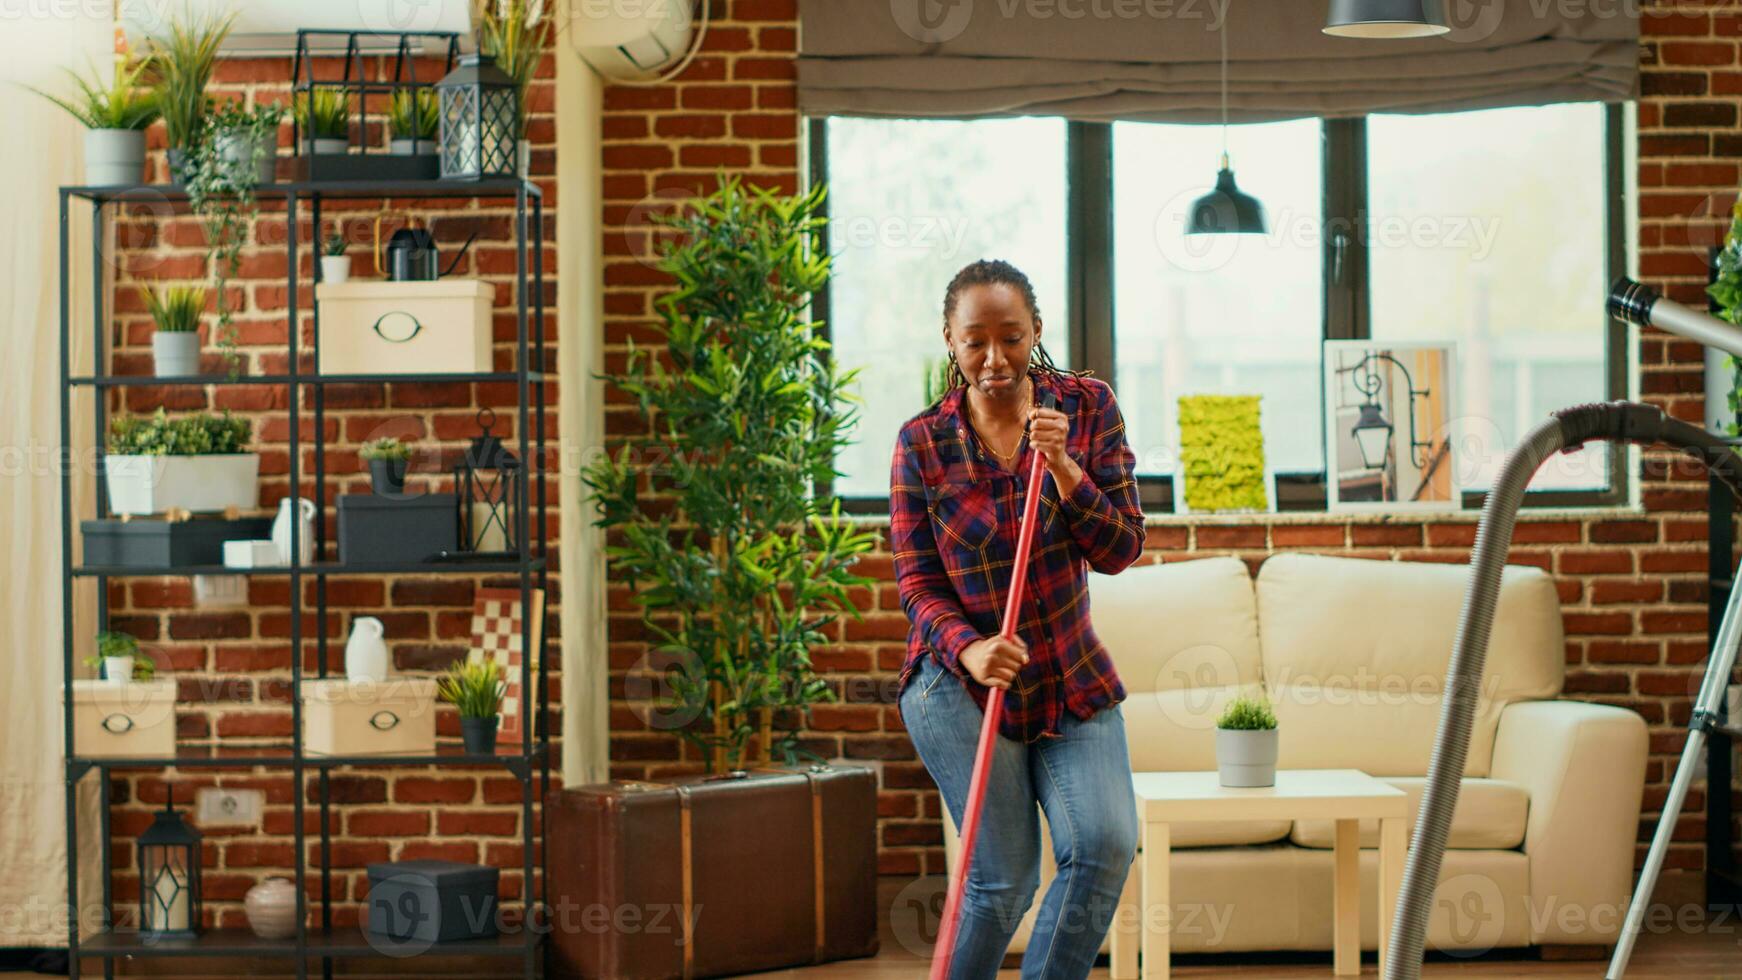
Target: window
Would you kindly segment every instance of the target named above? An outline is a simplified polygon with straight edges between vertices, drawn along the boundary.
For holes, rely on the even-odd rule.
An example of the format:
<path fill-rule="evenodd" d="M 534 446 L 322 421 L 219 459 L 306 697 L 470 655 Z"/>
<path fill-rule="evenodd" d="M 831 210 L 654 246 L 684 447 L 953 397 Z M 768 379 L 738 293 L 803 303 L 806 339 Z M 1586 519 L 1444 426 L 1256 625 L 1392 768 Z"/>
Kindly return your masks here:
<path fill-rule="evenodd" d="M 1270 228 L 1260 236 L 1184 237 L 1185 208 L 1213 181 L 1222 147 L 1220 127 L 1148 123 L 1091 124 L 1033 117 L 965 122 L 833 118 L 812 121 L 812 179 L 828 181 L 834 278 L 819 302 L 839 364 L 861 367 L 859 441 L 841 457 L 835 490 L 852 510 L 878 513 L 886 507 L 889 452 L 900 424 L 922 409 L 926 362 L 944 355 L 939 329 L 943 288 L 956 269 L 980 257 L 1006 258 L 1031 275 L 1039 295 L 1046 345 L 1060 363 L 1113 381 L 1125 414 L 1147 508 L 1171 510 L 1179 396 L 1206 393 L 1262 393 L 1265 440 L 1283 509 L 1312 510 L 1325 506 L 1319 342 L 1325 339 L 1453 340 L 1457 345 L 1456 437 L 1465 507 L 1478 507 L 1509 446 L 1553 408 L 1627 395 L 1625 330 L 1603 312 L 1604 286 L 1624 265 L 1620 106 L 1577 103 L 1452 114 L 1297 120 L 1231 127 L 1227 141 L 1240 187 L 1265 205 Z M 1609 504 L 1625 499 L 1622 462 L 1601 443 L 1543 466 L 1527 499 L 1533 505 Z"/>

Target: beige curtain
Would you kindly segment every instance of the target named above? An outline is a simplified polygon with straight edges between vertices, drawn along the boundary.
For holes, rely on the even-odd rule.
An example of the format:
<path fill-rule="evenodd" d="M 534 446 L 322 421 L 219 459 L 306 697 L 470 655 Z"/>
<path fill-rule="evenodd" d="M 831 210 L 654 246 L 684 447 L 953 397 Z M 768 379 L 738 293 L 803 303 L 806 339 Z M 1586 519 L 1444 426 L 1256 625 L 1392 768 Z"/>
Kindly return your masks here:
<path fill-rule="evenodd" d="M 0 695 L 0 937 L 0 946 L 65 946 L 67 919 L 65 798 L 63 776 L 60 485 L 56 463 L 60 432 L 57 186 L 79 182 L 83 130 L 60 109 L 16 87 L 25 84 L 60 93 L 68 88 L 63 68 L 108 64 L 111 20 L 92 4 L 20 4 L 0 20 L 0 93 L 4 93 L 7 149 L 0 156 L 0 359 L 0 538 L 5 544 L 0 566 L 0 659 L 6 663 L 4 695 Z M 96 775 L 81 783 L 81 933 L 100 923 L 100 879 Z M 80 207 L 70 225 L 72 255 L 88 255 L 89 207 Z M 89 394 L 75 421 L 76 444 L 89 447 Z M 81 268 L 71 282 L 75 299 L 90 294 L 89 268 Z M 88 464 L 76 479 L 75 508 L 89 483 Z M 85 601 L 77 630 L 90 632 L 92 602 Z M 76 301 L 72 312 L 88 325 L 89 303 Z M 75 348 L 88 374 L 89 342 Z"/>
<path fill-rule="evenodd" d="M 1355 40 L 1322 34 L 1327 5 L 1320 0 L 891 0 L 879 3 L 801 0 L 799 107 L 808 114 L 957 118 L 1035 114 L 1094 121 L 1128 120 L 1203 123 L 1220 119 L 1220 43 L 1227 35 L 1229 120 L 1251 122 L 1306 116 L 1340 117 L 1380 112 L 1426 112 L 1584 100 L 1621 101 L 1637 95 L 1638 7 L 1631 4 L 1484 3 L 1447 5 L 1465 16 L 1446 37 L 1408 40 Z"/>

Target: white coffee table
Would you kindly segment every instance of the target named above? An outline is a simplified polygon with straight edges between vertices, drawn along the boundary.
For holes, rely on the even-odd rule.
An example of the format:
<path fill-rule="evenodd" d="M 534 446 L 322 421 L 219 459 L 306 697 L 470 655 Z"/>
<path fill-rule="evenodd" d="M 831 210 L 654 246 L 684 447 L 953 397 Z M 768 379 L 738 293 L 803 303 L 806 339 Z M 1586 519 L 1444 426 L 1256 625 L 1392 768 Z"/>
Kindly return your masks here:
<path fill-rule="evenodd" d="M 1142 850 L 1123 895 L 1111 938 L 1113 980 L 1137 980 L 1137 937 L 1141 932 L 1142 980 L 1162 980 L 1169 976 L 1171 912 L 1169 886 L 1170 823 L 1317 819 L 1334 821 L 1334 975 L 1351 976 L 1360 974 L 1358 826 L 1361 818 L 1380 821 L 1378 926 L 1379 972 L 1383 975 L 1387 942 L 1402 878 L 1407 843 L 1405 837 L 1406 793 L 1358 770 L 1279 770 L 1275 786 L 1262 788 L 1222 788 L 1216 772 L 1135 773 L 1133 777 L 1141 829 Z"/>

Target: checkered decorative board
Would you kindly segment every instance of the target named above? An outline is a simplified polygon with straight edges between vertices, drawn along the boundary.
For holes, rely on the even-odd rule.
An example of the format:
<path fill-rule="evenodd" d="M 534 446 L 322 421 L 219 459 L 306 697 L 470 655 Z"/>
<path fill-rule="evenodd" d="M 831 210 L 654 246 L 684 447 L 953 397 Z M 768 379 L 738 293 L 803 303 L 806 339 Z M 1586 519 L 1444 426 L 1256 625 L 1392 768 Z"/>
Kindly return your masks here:
<path fill-rule="evenodd" d="M 506 686 L 500 715 L 497 752 L 516 755 L 521 748 L 524 705 L 528 699 L 521 687 L 521 670 L 524 653 L 523 618 L 520 589 L 478 589 L 475 593 L 469 661 L 478 662 L 488 658 L 501 666 L 505 674 Z M 534 685 L 540 665 L 536 651 L 542 649 L 542 627 L 544 592 L 534 588 L 531 592 L 530 634 L 534 652 L 531 662 L 531 672 Z"/>

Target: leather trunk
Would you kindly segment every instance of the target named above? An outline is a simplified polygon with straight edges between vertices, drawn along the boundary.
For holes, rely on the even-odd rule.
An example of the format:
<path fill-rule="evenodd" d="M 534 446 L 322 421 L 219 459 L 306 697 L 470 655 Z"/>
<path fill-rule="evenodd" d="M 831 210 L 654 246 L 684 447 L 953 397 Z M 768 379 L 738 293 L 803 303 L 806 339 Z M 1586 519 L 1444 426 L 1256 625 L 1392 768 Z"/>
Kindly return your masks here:
<path fill-rule="evenodd" d="M 623 781 L 563 789 L 546 800 L 547 897 L 554 927 L 549 940 L 549 975 L 590 980 L 660 980 L 740 974 L 876 954 L 878 947 L 876 900 L 876 776 L 868 767 L 765 768 L 731 775 L 687 777 L 660 782 Z"/>

